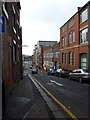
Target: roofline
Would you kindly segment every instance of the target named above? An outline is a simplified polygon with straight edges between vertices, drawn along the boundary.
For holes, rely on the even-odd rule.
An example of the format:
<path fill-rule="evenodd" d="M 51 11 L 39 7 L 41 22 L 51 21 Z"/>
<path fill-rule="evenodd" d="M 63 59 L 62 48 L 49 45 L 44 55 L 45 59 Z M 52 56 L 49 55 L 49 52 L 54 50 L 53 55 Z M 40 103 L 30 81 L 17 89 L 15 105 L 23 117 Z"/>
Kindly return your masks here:
<path fill-rule="evenodd" d="M 81 12 L 84 8 L 90 4 L 90 0 L 83 6 L 81 7 L 80 8 L 71 18 L 70 16 L 70 19 L 66 20 L 68 21 L 64 23 L 59 29 L 61 29 L 64 25 L 68 23 L 69 20 L 74 17 L 77 13 Z"/>

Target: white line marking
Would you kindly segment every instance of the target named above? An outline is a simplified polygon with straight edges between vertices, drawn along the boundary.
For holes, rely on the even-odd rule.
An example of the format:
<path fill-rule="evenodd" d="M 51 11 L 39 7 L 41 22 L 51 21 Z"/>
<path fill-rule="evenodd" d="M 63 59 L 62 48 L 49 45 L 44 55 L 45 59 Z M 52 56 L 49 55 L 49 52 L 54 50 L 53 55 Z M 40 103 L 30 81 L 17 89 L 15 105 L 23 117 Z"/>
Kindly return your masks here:
<path fill-rule="evenodd" d="M 55 81 L 51 80 L 50 79 L 51 82 L 56 84 L 61 87 L 64 85 L 62 84 L 61 84 Z"/>
<path fill-rule="evenodd" d="M 90 84 L 82 84 L 85 86 L 90 86 Z"/>

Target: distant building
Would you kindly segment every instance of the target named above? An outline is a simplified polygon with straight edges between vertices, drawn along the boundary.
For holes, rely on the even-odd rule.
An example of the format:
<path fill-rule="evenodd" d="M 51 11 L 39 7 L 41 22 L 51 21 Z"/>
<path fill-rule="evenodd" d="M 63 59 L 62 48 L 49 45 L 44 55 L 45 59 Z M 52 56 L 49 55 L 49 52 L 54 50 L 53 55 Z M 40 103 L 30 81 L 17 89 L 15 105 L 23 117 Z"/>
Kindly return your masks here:
<path fill-rule="evenodd" d="M 59 69 L 60 67 L 60 42 L 53 45 L 53 51 L 54 57 L 53 55 L 53 60 L 54 64 L 53 62 L 55 70 Z"/>
<path fill-rule="evenodd" d="M 43 68 L 47 70 L 47 69 L 52 68 L 56 69 L 54 70 L 59 69 L 60 65 L 60 43 L 57 43 L 51 46 L 48 46 L 44 49 L 43 54 Z"/>
<path fill-rule="evenodd" d="M 35 50 L 34 48 L 33 53 L 35 60 L 34 58 L 35 62 L 34 60 L 35 65 L 39 68 L 43 68 L 44 59 L 43 61 L 44 54 L 43 56 L 43 54 L 44 50 L 48 48 L 48 46 L 52 46 L 58 42 L 56 41 L 38 41 L 36 46 L 35 44 Z"/>
<path fill-rule="evenodd" d="M 3 44 L 2 42 L 3 48 L 2 56 L 3 60 L 3 72 L 2 70 L 3 74 L 3 80 L 5 84 L 5 91 L 8 92 L 10 91 L 15 83 L 22 78 L 22 27 L 20 25 L 20 10 L 21 8 L 19 0 L 17 1 L 19 2 L 4 2 L 2 8 L 2 14 L 5 18 L 6 24 L 5 32 L 2 34 L 2 38 Z"/>
<path fill-rule="evenodd" d="M 28 61 L 26 62 L 32 61 L 32 56 L 26 55 L 22 55 L 22 60 L 24 61 Z"/>
<path fill-rule="evenodd" d="M 35 45 L 33 51 L 33 57 L 32 61 L 33 67 L 39 66 L 38 65 L 38 51 L 37 53 L 38 50 L 37 45 Z"/>
<path fill-rule="evenodd" d="M 87 69 L 90 71 L 90 1 L 83 6 L 84 7 L 78 8 L 77 14 L 76 12 L 60 29 L 60 65 L 61 67 L 66 69 L 71 70 L 78 68 Z"/>
<path fill-rule="evenodd" d="M 46 50 L 45 48 L 44 55 L 44 61 L 43 68 L 46 70 L 50 68 L 53 68 L 54 66 L 54 59 L 53 46 L 48 46 Z"/>

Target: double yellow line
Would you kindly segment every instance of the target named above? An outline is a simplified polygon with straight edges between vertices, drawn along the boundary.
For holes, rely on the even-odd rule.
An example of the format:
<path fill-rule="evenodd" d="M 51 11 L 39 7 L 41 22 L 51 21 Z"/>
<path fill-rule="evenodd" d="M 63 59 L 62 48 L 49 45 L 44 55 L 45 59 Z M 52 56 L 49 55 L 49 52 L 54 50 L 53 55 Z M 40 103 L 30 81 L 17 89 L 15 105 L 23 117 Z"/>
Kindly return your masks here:
<path fill-rule="evenodd" d="M 45 87 L 40 84 L 42 83 L 39 83 L 32 75 L 32 80 L 33 78 L 36 82 L 37 83 L 38 83 L 43 90 L 56 102 L 60 107 L 62 107 L 65 112 L 74 120 L 78 120 L 76 116 L 67 108 L 64 106 L 66 105 L 64 105 L 51 94 Z M 30 76 L 31 76 L 31 75 L 30 74 Z"/>

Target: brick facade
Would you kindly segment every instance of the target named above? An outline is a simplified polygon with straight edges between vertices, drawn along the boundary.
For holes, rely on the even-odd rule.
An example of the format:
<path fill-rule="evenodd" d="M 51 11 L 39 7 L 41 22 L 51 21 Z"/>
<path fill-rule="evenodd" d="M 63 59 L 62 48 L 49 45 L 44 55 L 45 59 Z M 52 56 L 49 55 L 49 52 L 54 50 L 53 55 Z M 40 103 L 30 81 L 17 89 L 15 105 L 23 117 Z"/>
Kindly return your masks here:
<path fill-rule="evenodd" d="M 5 16 L 6 24 L 6 29 L 5 34 L 4 32 L 2 36 L 3 44 L 3 55 L 2 53 L 3 59 L 3 78 L 5 85 L 6 92 L 10 90 L 13 86 L 15 82 L 16 82 L 22 78 L 22 29 L 20 25 L 20 11 L 21 7 L 20 6 L 20 2 L 7 2 L 3 3 L 2 11 L 4 16 Z"/>
<path fill-rule="evenodd" d="M 88 13 L 90 9 L 89 10 L 90 2 L 88 2 L 88 3 L 78 10 L 78 12 L 71 17 L 60 29 L 60 67 L 63 68 L 70 70 L 72 70 L 78 68 L 88 69 L 88 63 L 89 65 L 88 56 L 89 53 L 88 52 L 89 47 L 90 47 L 88 43 L 89 43 L 90 39 L 90 37 L 89 39 L 90 33 L 87 31 L 90 29 L 90 25 L 89 24 L 90 20 L 88 18 L 89 13 L 88 15 Z M 85 14 L 86 19 L 83 17 Z"/>

